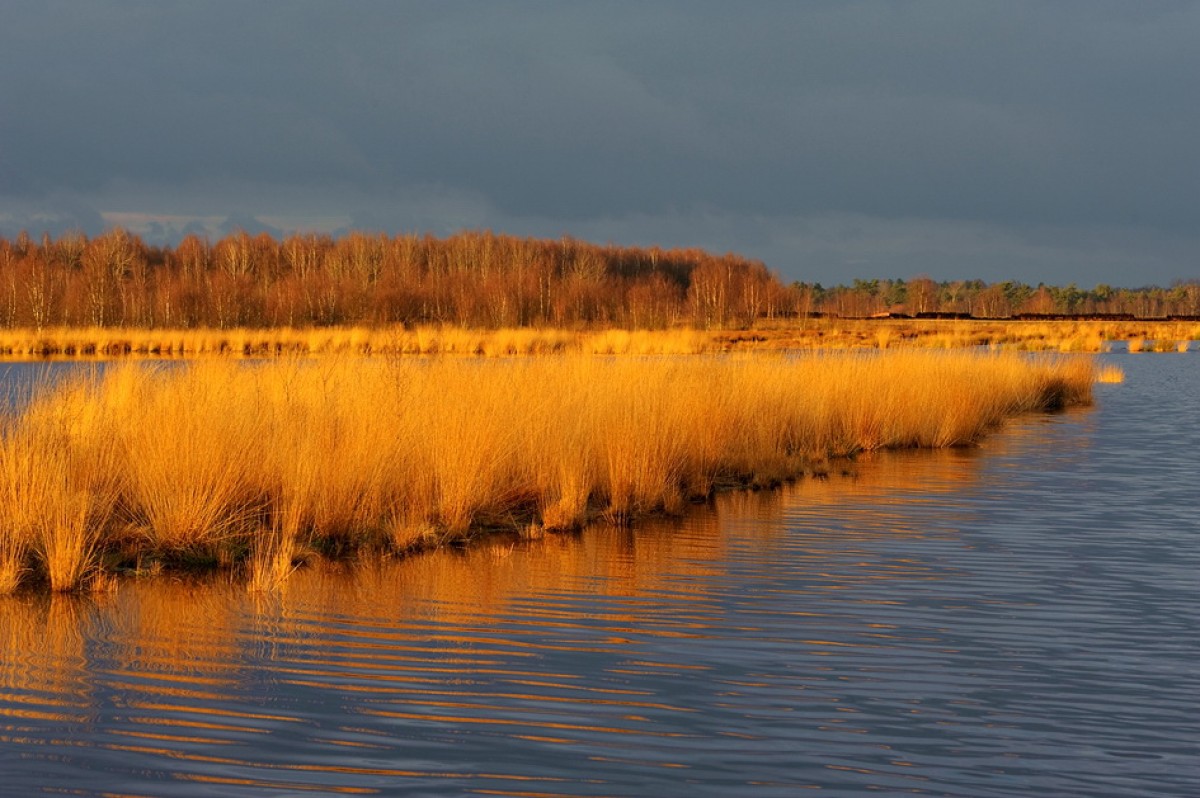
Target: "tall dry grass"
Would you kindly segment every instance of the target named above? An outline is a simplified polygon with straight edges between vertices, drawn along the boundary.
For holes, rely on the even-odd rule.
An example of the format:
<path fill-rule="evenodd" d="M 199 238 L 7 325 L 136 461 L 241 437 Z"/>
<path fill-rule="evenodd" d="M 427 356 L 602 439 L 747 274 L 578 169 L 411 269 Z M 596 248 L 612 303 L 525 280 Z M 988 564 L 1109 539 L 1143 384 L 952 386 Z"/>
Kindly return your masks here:
<path fill-rule="evenodd" d="M 101 532 L 110 526 L 121 493 L 122 481 L 111 421 L 100 414 L 97 406 L 85 402 L 87 377 L 64 383 L 53 394 L 34 399 L 22 418 L 6 418 L 0 437 L 0 578 L 0 593 L 13 591 L 25 573 L 36 568 L 56 593 L 81 589 L 96 574 L 97 556 L 103 544 Z"/>
<path fill-rule="evenodd" d="M 86 358 L 270 358 L 303 355 L 449 355 L 493 357 L 577 353 L 620 355 L 680 355 L 729 351 L 916 348 L 947 349 L 983 347 L 1048 352 L 1104 352 L 1116 341 L 1137 340 L 1184 342 L 1200 340 L 1200 324 L 1158 320 L 1121 321 L 1012 321 L 823 318 L 812 320 L 764 320 L 753 330 L 702 330 L 684 327 L 658 330 L 521 328 L 480 329 L 429 325 L 406 328 L 401 326 L 235 329 L 46 328 L 0 330 L 0 358 L 21 359 L 55 357 Z"/>
<path fill-rule="evenodd" d="M 232 403 L 243 389 L 244 370 L 231 363 L 214 363 L 202 369 L 173 369 L 148 373 L 139 368 L 118 370 L 101 389 L 112 417 L 123 420 L 114 432 L 122 457 L 127 513 L 134 532 L 157 551 L 204 556 L 236 536 L 261 511 L 263 486 L 255 482 L 257 460 L 265 455 L 262 446 L 262 425 L 254 413 L 243 412 Z"/>
<path fill-rule="evenodd" d="M 1106 363 L 1098 366 L 1096 374 L 1096 382 L 1101 383 L 1118 384 L 1124 382 L 1125 375 L 1124 370 L 1114 364 Z"/>
<path fill-rule="evenodd" d="M 267 590 L 281 581 L 307 551 L 378 546 L 402 549 L 465 536 L 489 526 L 571 528 L 599 516 L 622 522 L 655 511 L 671 512 L 723 485 L 771 485 L 821 466 L 829 458 L 877 448 L 967 445 L 1016 412 L 1090 402 L 1095 367 L 1087 358 L 902 350 L 871 354 L 609 357 L 578 354 L 501 360 L 459 358 L 282 360 L 256 364 L 210 361 L 164 367 L 128 364 L 57 387 L 36 399 L 4 429 L 0 458 L 6 489 L 0 539 L 10 589 L 27 569 L 43 573 L 56 590 L 80 586 L 102 550 L 112 559 L 207 560 L 248 563 L 253 584 Z"/>
<path fill-rule="evenodd" d="M 514 328 L 484 329 L 426 325 L 411 327 L 385 326 L 371 327 L 188 329 L 92 328 L 0 329 L 0 357 L 18 359 L 57 357 L 105 359 L 125 357 L 163 359 L 230 357 L 253 358 L 305 355 L 443 355 L 488 356 L 537 355 L 576 352 L 599 354 L 692 354 L 720 349 L 724 344 L 710 332 L 687 328 L 664 330 L 582 330 L 543 328 Z"/>
<path fill-rule="evenodd" d="M 36 518 L 38 514 L 29 499 L 32 462 L 26 451 L 11 452 L 6 446 L 0 453 L 0 523 L 0 596 L 15 591 L 28 569 L 37 527 Z"/>

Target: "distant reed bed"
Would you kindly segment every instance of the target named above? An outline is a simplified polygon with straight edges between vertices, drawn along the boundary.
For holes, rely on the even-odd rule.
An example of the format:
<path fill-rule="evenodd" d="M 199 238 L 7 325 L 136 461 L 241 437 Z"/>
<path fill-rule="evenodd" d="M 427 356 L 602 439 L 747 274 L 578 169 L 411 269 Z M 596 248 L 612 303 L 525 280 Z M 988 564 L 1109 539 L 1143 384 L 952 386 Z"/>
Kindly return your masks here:
<path fill-rule="evenodd" d="M 723 486 L 764 486 L 829 468 L 829 459 L 886 447 L 938 447 L 969 444 L 1014 413 L 1089 403 L 1095 374 L 1090 358 L 903 351 L 865 354 L 610 357 L 575 354 L 511 359 L 379 358 L 280 359 L 254 363 L 209 360 L 177 364 L 121 364 L 100 375 L 82 374 L 40 392 L 0 428 L 0 592 L 37 582 L 61 591 L 83 588 L 117 569 L 151 570 L 195 562 L 244 568 L 255 588 L 277 585 L 307 553 L 377 547 L 398 552 L 460 539 L 486 529 L 569 529 L 600 517 L 619 524 L 655 511 L 671 513 Z"/>
<path fill-rule="evenodd" d="M 135 358 L 164 359 L 258 358 L 341 355 L 449 355 L 494 357 L 572 353 L 597 354 L 673 355 L 741 351 L 796 351 L 862 349 L 937 349 L 976 348 L 1073 353 L 1105 352 L 1117 346 L 1133 351 L 1187 352 L 1192 341 L 1200 340 L 1200 323 L 1157 321 L 1017 321 L 884 319 L 768 319 L 752 329 L 702 329 L 686 327 L 646 330 L 534 327 L 473 328 L 449 325 L 404 326 L 400 325 L 210 329 L 181 329 L 86 327 L 0 330 L 0 359 L 38 359 L 49 358 L 94 359 Z"/>
<path fill-rule="evenodd" d="M 727 342 L 710 332 L 687 328 L 660 330 L 521 328 L 480 329 L 451 326 L 425 326 L 409 327 L 384 325 L 379 327 L 251 328 L 215 329 L 155 329 L 76 327 L 0 330 L 0 358 L 15 359 L 69 358 L 84 359 L 147 358 L 151 359 L 250 358 L 344 355 L 447 355 L 480 356 L 538 355 L 577 352 L 596 354 L 695 354 L 727 348 Z"/>
<path fill-rule="evenodd" d="M 753 331 L 714 333 L 714 341 L 727 343 L 736 348 L 762 348 L 798 350 L 862 348 L 922 348 L 945 349 L 986 347 L 992 349 L 1040 352 L 1098 353 L 1120 348 L 1131 342 L 1131 351 L 1141 351 L 1142 338 L 1161 343 L 1155 351 L 1188 352 L 1190 342 L 1200 340 L 1200 323 L 1181 321 L 1151 320 L 1100 321 L 1096 320 L 1052 320 L 912 319 L 855 319 L 819 318 L 803 322 L 793 319 L 772 321 Z"/>

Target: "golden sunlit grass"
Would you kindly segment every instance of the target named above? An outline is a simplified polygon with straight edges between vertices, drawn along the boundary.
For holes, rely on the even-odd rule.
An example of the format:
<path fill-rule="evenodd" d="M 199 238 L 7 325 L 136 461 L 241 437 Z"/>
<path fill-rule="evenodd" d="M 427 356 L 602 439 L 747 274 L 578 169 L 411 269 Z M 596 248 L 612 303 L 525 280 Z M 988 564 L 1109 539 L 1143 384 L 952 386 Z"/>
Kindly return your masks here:
<path fill-rule="evenodd" d="M 29 502 L 29 493 L 40 492 L 32 488 L 31 472 L 33 464 L 27 453 L 33 448 L 5 447 L 0 453 L 0 507 L 3 525 L 0 529 L 0 595 L 14 592 L 28 569 L 30 554 L 37 528 L 35 507 Z"/>
<path fill-rule="evenodd" d="M 40 573 L 54 590 L 74 590 L 86 583 L 102 552 L 106 562 L 245 563 L 253 588 L 277 587 L 306 552 L 381 547 L 402 550 L 466 537 L 481 529 L 573 528 L 600 516 L 619 523 L 661 510 L 670 513 L 722 486 L 769 485 L 827 467 L 828 459 L 877 448 L 967 445 L 1016 412 L 1087 403 L 1096 373 L 1088 358 L 900 350 L 854 354 L 613 357 L 575 354 L 510 359 L 380 358 L 285 359 L 245 365 L 223 360 L 161 366 L 126 364 L 46 390 L 4 428 L 0 459 L 7 485 L 0 531 L 0 586 L 11 591 L 22 577 Z"/>
<path fill-rule="evenodd" d="M 230 404 L 246 374 L 234 363 L 215 363 L 203 369 L 176 368 L 165 374 L 143 368 L 119 369 L 106 380 L 101 407 L 117 421 L 112 434 L 120 453 L 128 519 L 132 531 L 152 550 L 173 555 L 205 557 L 236 536 L 257 515 L 262 487 L 253 481 L 255 460 L 265 454 L 261 447 L 261 424 L 254 414 L 239 412 Z"/>
<path fill-rule="evenodd" d="M 1107 321 L 1069 320 L 1054 321 L 1002 320 L 844 319 L 822 318 L 805 321 L 789 320 L 765 324 L 753 334 L 727 332 L 713 333 L 714 340 L 742 348 L 826 349 L 861 348 L 949 348 L 982 347 L 1028 351 L 1099 353 L 1109 351 L 1112 342 L 1136 339 L 1191 341 L 1200 339 L 1200 327 L 1193 322 L 1157 320 Z"/>
<path fill-rule="evenodd" d="M 1098 383 L 1120 383 L 1124 382 L 1125 375 L 1123 370 L 1118 366 L 1108 363 L 1097 366 L 1096 379 Z"/>
<path fill-rule="evenodd" d="M 1159 338 L 1154 342 L 1153 351 L 1161 353 L 1172 353 L 1187 350 L 1180 350 L 1179 346 L 1179 342 L 1171 338 Z"/>
<path fill-rule="evenodd" d="M 0 358 L 21 359 L 53 357 L 88 358 L 258 358 L 303 355 L 447 355 L 494 357 L 572 353 L 619 355 L 680 355 L 730 351 L 918 348 L 949 349 L 971 347 L 1057 352 L 1104 352 L 1116 341 L 1130 341 L 1137 352 L 1146 340 L 1171 342 L 1170 351 L 1200 338 L 1200 324 L 1174 321 L 1015 321 L 820 318 L 765 321 L 755 330 L 701 330 L 683 327 L 660 330 L 579 330 L 535 328 L 481 330 L 449 326 L 402 326 L 245 329 L 207 329 L 179 330 L 88 328 L 13 329 L 0 331 Z"/>
<path fill-rule="evenodd" d="M 590 331 L 528 328 L 485 330 L 446 326 L 422 326 L 411 328 L 384 326 L 376 328 L 354 327 L 328 327 L 313 329 L 274 328 L 265 330 L 241 329 L 216 330 L 212 329 L 176 330 L 89 328 L 12 329 L 0 331 L 0 357 L 19 359 L 52 357 L 97 358 L 137 357 L 152 358 L 266 357 L 297 355 L 429 355 L 496 356 L 554 354 L 568 351 L 601 354 L 692 354 L 721 348 L 710 333 L 686 328 L 654 331 L 600 330 Z"/>
<path fill-rule="evenodd" d="M 27 570 L 27 562 L 29 547 L 29 542 L 17 532 L 11 532 L 2 536 L 0 543 L 0 595 L 10 594 L 18 588 Z"/>
<path fill-rule="evenodd" d="M 109 525 L 121 489 L 120 477 L 115 470 L 116 452 L 109 420 L 99 415 L 100 408 L 79 401 L 89 380 L 81 378 L 63 383 L 57 395 L 62 400 L 52 405 L 34 401 L 23 419 L 6 418 L 1 432 L 4 446 L 0 448 L 0 476 L 3 480 L 0 509 L 0 580 L 10 593 L 33 562 L 55 592 L 68 592 L 88 586 L 98 576 L 96 559 L 101 545 L 100 531 Z"/>
<path fill-rule="evenodd" d="M 270 529 L 262 530 L 255 536 L 254 544 L 249 554 L 247 584 L 250 590 L 256 592 L 268 592 L 279 588 L 296 568 L 296 558 L 298 546 L 297 536 L 298 528 L 281 521 Z"/>

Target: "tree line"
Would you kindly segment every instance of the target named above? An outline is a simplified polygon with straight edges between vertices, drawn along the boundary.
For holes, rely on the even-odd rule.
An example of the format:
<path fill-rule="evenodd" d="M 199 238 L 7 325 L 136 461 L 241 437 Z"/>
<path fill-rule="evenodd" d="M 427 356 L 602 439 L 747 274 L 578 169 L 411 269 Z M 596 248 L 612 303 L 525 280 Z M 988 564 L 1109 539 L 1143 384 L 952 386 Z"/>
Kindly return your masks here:
<path fill-rule="evenodd" d="M 1143 317 L 1200 313 L 1200 283 L 1193 281 L 1166 288 L 1123 289 L 1099 285 L 1093 289 L 972 281 L 936 282 L 926 276 L 905 280 L 858 280 L 829 288 L 802 282 L 786 285 L 761 262 L 731 254 L 716 255 L 697 249 L 663 249 L 598 245 L 571 239 L 531 239 L 487 232 L 465 232 L 447 237 L 353 233 L 338 237 L 307 232 L 282 238 L 238 232 L 215 241 L 189 234 L 174 246 L 151 246 L 129 231 L 118 228 L 90 238 L 79 232 L 34 240 L 26 233 L 0 241 L 0 326 L 36 328 L 59 326 L 201 328 L 414 324 L 446 324 L 489 328 L 529 326 L 661 328 L 684 324 L 700 327 L 747 327 L 763 319 L 821 314 L 854 318 L 882 313 L 950 312 L 1000 318 L 1021 313 L 1127 313 Z"/>
<path fill-rule="evenodd" d="M 850 284 L 825 288 L 818 284 L 797 283 L 793 286 L 809 305 L 826 314 L 844 317 L 865 317 L 888 313 L 911 315 L 924 314 L 962 314 L 978 318 L 1009 318 L 1022 315 L 1047 315 L 1086 316 L 1125 315 L 1141 318 L 1200 315 L 1200 280 L 1180 281 L 1169 287 L 1118 288 L 1102 283 L 1090 289 L 1079 287 L 1073 283 L 1063 286 L 1006 281 L 988 284 L 980 280 L 964 280 L 937 282 L 925 275 L 906 280 L 855 280 Z"/>
<path fill-rule="evenodd" d="M 268 234 L 236 233 L 214 242 L 190 234 L 173 247 L 151 247 L 129 231 L 115 229 L 93 238 L 76 233 L 34 242 L 26 235 L 0 242 L 0 325 L 11 327 L 62 326 L 208 328 L 404 324 L 450 324 L 473 327 L 576 326 L 614 325 L 635 328 L 659 328 L 680 324 L 744 326 L 788 310 L 792 292 L 760 262 L 730 254 L 718 256 L 699 250 L 602 246 L 571 239 L 546 240 L 470 231 L 447 237 L 353 233 L 336 238 L 318 234 L 296 234 L 277 240 Z"/>

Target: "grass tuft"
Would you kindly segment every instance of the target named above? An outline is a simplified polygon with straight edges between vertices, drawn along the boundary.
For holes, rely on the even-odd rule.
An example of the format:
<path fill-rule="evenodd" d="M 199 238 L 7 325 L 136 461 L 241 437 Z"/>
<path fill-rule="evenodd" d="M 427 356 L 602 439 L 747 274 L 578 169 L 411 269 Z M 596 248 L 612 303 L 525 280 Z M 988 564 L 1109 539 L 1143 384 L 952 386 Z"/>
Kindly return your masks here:
<path fill-rule="evenodd" d="M 0 515 L 0 589 L 15 590 L 32 566 L 58 591 L 80 589 L 92 579 L 101 552 L 119 551 L 125 561 L 243 563 L 252 589 L 269 592 L 283 583 L 303 551 L 344 551 L 383 544 L 399 552 L 464 538 L 482 529 L 572 529 L 599 517 L 621 524 L 650 513 L 673 513 L 722 486 L 765 486 L 828 469 L 830 458 L 883 448 L 969 445 L 1014 413 L 1088 403 L 1098 374 L 1090 358 L 900 349 L 852 354 L 781 355 L 597 356 L 579 353 L 510 358 L 276 360 L 255 365 L 213 360 L 166 368 L 131 365 L 61 385 L 38 397 L 2 430 L 0 472 L 5 477 Z"/>
<path fill-rule="evenodd" d="M 1109 363 L 1098 366 L 1096 373 L 1096 381 L 1100 383 L 1107 383 L 1114 384 L 1123 383 L 1125 378 L 1125 373 L 1119 366 Z"/>

